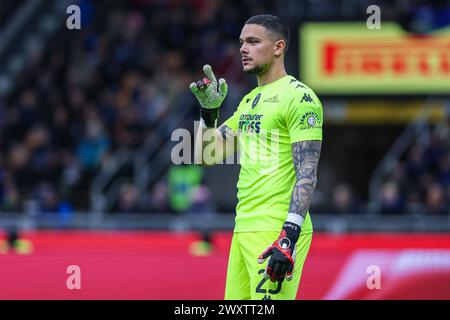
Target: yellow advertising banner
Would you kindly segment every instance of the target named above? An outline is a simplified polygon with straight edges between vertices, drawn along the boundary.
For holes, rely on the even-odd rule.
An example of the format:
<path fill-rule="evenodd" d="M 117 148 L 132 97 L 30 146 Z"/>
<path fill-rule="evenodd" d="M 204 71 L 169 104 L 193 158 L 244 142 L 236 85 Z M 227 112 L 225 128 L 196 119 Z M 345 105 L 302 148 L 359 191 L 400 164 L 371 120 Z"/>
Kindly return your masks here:
<path fill-rule="evenodd" d="M 422 118 L 429 122 L 437 123 L 445 120 L 450 111 L 450 107 L 441 102 L 425 103 L 419 101 L 413 102 L 412 101 L 400 103 L 392 101 L 387 101 L 379 100 L 371 102 L 365 101 L 360 101 L 352 99 L 351 101 L 327 102 L 324 111 L 324 116 L 329 124 L 342 125 L 356 124 L 359 125 L 404 125 L 409 123 L 414 120 Z"/>
<path fill-rule="evenodd" d="M 430 94 L 435 93 L 450 94 L 450 29 L 445 29 L 440 32 L 421 36 L 408 34 L 401 27 L 394 23 L 382 23 L 382 29 L 369 30 L 365 23 L 309 23 L 300 27 L 300 79 L 321 94 Z"/>

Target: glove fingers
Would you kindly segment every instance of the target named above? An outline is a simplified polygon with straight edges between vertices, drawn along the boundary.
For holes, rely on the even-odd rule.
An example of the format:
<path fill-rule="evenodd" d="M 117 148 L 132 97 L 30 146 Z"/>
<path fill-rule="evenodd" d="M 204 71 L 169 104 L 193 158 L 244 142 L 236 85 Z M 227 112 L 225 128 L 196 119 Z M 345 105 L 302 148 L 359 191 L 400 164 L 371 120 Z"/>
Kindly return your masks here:
<path fill-rule="evenodd" d="M 264 278 L 267 280 L 269 279 L 273 282 L 275 280 L 271 280 L 274 279 L 274 275 L 272 267 L 267 266 L 266 270 L 264 274 Z"/>
<path fill-rule="evenodd" d="M 226 79 L 220 78 L 219 81 L 219 94 L 222 96 L 226 96 L 228 88 L 228 86 L 225 80 Z"/>
<path fill-rule="evenodd" d="M 274 278 L 278 278 L 281 273 L 281 269 L 282 267 L 280 263 L 276 263 L 273 268 L 273 270 Z"/>
<path fill-rule="evenodd" d="M 271 267 L 267 266 L 263 275 L 263 278 L 267 280 L 267 279 L 271 278 L 272 274 L 273 274 L 272 269 Z"/>
<path fill-rule="evenodd" d="M 215 76 L 210 65 L 207 64 L 203 66 L 203 70 L 205 74 L 210 81 L 214 83 L 217 83 L 216 77 Z"/>
<path fill-rule="evenodd" d="M 281 267 L 280 273 L 278 275 L 278 281 L 283 282 L 286 274 L 287 268 L 287 267 L 284 263 Z"/>
<path fill-rule="evenodd" d="M 272 272 L 272 273 L 270 277 L 270 281 L 273 282 L 277 281 L 277 277 L 276 277 L 275 273 Z"/>
<path fill-rule="evenodd" d="M 286 279 L 287 281 L 291 281 L 293 277 L 294 268 L 295 264 L 296 254 L 296 246 L 295 244 L 293 248 L 292 261 L 295 263 L 292 263 L 287 266 L 286 275 Z"/>
<path fill-rule="evenodd" d="M 293 276 L 293 273 L 294 265 L 291 264 L 287 266 L 286 273 L 286 279 L 287 281 L 291 281 Z"/>
<path fill-rule="evenodd" d="M 192 93 L 196 94 L 199 90 L 196 83 L 194 82 L 193 81 L 190 85 L 190 89 Z"/>
<path fill-rule="evenodd" d="M 260 264 L 264 263 L 264 262 L 272 253 L 272 248 L 270 245 L 263 253 L 259 255 L 258 259 L 258 263 Z"/>
<path fill-rule="evenodd" d="M 273 279 L 275 279 L 271 281 L 279 280 L 277 281 L 283 282 L 284 280 L 287 268 L 286 264 L 277 263 L 276 265 L 275 263 L 273 274 Z"/>

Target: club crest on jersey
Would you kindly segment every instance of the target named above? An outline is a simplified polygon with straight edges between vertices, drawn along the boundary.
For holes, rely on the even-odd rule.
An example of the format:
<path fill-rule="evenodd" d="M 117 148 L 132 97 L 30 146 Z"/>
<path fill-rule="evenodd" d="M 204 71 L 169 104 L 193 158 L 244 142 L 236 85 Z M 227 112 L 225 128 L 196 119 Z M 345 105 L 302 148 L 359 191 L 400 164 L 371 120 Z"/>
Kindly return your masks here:
<path fill-rule="evenodd" d="M 255 107 L 258 103 L 260 99 L 261 95 L 261 93 L 258 93 L 254 99 L 252 105 L 252 109 L 255 108 Z"/>

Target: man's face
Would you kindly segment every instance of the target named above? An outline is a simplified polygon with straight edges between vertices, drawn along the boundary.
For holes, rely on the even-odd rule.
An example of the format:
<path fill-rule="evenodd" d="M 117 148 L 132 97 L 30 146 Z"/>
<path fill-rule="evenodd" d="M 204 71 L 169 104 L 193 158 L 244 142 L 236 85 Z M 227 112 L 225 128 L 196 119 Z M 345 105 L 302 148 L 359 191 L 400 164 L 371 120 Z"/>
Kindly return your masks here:
<path fill-rule="evenodd" d="M 263 74 L 272 64 L 275 57 L 275 49 L 274 51 L 275 42 L 265 27 L 254 24 L 245 24 L 241 32 L 240 39 L 241 46 L 240 51 L 242 58 L 243 71 L 248 73 Z"/>

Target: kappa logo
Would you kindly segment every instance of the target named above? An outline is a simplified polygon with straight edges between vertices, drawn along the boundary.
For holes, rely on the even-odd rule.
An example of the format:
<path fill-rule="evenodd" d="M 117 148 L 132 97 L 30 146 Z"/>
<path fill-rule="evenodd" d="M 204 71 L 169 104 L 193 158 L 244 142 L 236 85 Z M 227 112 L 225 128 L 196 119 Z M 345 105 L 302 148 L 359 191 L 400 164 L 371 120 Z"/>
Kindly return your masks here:
<path fill-rule="evenodd" d="M 300 103 L 305 101 L 306 102 L 311 102 L 315 103 L 314 102 L 310 95 L 305 93 L 301 101 L 300 102 Z"/>
<path fill-rule="evenodd" d="M 274 96 L 266 99 L 262 102 L 274 103 L 278 103 L 279 102 L 278 98 L 278 94 Z"/>
<path fill-rule="evenodd" d="M 291 79 L 289 83 L 289 84 L 293 84 L 291 83 L 297 84 L 295 88 L 298 89 L 299 87 L 302 88 L 306 89 L 307 87 L 301 83 L 299 83 L 299 81 L 295 79 Z"/>

